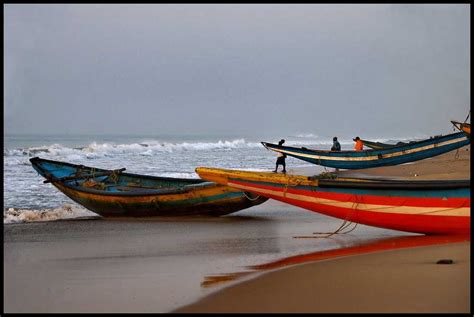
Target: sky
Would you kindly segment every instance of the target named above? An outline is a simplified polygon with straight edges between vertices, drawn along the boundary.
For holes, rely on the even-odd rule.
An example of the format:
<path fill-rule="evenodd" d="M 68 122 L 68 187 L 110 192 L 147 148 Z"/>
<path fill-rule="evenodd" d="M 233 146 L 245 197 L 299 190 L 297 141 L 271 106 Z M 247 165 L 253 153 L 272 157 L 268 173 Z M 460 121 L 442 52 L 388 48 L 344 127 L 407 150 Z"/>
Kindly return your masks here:
<path fill-rule="evenodd" d="M 4 9 L 4 134 L 158 134 L 261 135 L 307 133 L 323 136 L 367 136 L 376 137 L 444 134 L 453 132 L 450 120 L 464 121 L 470 109 L 470 4 L 293 4 L 42 4 L 5 4 Z"/>

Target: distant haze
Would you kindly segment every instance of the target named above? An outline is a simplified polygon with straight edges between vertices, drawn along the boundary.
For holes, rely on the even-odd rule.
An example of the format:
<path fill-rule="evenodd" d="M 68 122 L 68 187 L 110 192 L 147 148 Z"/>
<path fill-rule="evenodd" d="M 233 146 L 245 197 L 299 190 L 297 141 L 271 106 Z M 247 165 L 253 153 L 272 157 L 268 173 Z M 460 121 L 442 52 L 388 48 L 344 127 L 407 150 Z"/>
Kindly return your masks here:
<path fill-rule="evenodd" d="M 451 119 L 463 121 L 470 108 L 470 4 L 423 4 L 419 5 L 317 4 L 280 5 L 274 4 L 140 4 L 93 4 L 6 4 L 4 10 L 4 134 L 77 134 L 208 134 L 275 135 L 276 140 L 288 134 L 309 133 L 325 136 L 404 136 L 448 133 L 452 131 Z"/>

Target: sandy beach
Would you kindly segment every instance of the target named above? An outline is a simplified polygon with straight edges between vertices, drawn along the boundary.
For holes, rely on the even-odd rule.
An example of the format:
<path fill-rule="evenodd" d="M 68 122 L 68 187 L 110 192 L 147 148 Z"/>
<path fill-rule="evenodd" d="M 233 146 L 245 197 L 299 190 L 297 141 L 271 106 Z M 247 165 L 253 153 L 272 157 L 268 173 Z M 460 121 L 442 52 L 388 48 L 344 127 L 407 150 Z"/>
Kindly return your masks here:
<path fill-rule="evenodd" d="M 192 305 L 180 309 L 175 312 L 206 312 L 279 313 L 411 313 L 466 313 L 470 311 L 470 243 L 459 243 L 450 245 L 413 248 L 402 250 L 381 252 L 376 254 L 359 255 L 299 265 L 269 273 L 229 288 Z M 452 259 L 455 263 L 451 265 L 436 264 L 437 260 L 446 258 Z"/>
<path fill-rule="evenodd" d="M 261 205 L 220 218 L 177 218 L 112 220 L 104 219 L 84 219 L 4 225 L 4 312 L 319 312 L 465 312 L 470 312 L 470 237 L 459 240 L 399 245 L 400 238 L 423 242 L 426 236 L 359 225 L 351 232 L 318 239 L 294 239 L 295 236 L 334 231 L 342 224 L 340 220 L 274 201 L 269 201 Z M 341 171 L 340 175 L 365 175 L 391 177 L 470 178 L 470 150 L 464 149 L 434 158 L 396 167 L 379 168 L 365 171 Z M 309 165 L 301 170 L 288 167 L 289 173 L 312 175 L 314 169 Z M 384 249 L 367 251 L 367 246 L 386 241 Z M 453 260 L 453 264 L 435 264 L 440 258 Z M 215 283 L 206 282 L 217 276 L 227 277 Z M 339 252 L 336 257 L 330 252 Z"/>
<path fill-rule="evenodd" d="M 470 237 L 466 237 L 466 242 L 420 247 L 409 247 L 400 250 L 382 251 L 369 254 L 362 250 L 359 255 L 343 257 L 329 256 L 318 261 L 310 258 L 302 261 L 317 262 L 296 265 L 267 273 L 228 288 L 198 302 L 174 311 L 178 312 L 251 312 L 266 313 L 270 312 L 329 313 L 466 313 L 471 312 L 470 277 Z M 355 177 L 372 177 L 434 179 L 470 179 L 470 145 L 433 158 L 402 165 L 376 168 L 364 170 L 346 170 L 337 172 L 338 176 Z M 313 175 L 311 167 L 295 171 L 289 168 L 290 173 Z M 439 259 L 451 259 L 455 264 L 448 265 L 436 264 Z"/>

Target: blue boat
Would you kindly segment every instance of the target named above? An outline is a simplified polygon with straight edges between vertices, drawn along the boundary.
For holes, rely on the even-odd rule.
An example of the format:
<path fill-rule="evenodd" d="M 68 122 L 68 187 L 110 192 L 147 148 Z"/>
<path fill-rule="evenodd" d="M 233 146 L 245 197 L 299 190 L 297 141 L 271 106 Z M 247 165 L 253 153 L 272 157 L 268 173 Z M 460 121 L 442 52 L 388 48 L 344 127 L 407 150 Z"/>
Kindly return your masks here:
<path fill-rule="evenodd" d="M 303 147 L 300 148 L 287 146 L 283 146 L 266 142 L 261 142 L 265 148 L 278 152 L 318 165 L 342 169 L 361 169 L 402 164 L 433 157 L 450 151 L 458 149 L 470 143 L 470 135 L 464 132 L 458 132 L 452 134 L 437 136 L 427 139 L 398 146 L 393 146 L 385 148 L 356 151 L 342 151 L 314 150 Z"/>
<path fill-rule="evenodd" d="M 228 214 L 260 204 L 269 199 L 262 197 L 211 182 L 207 182 L 201 179 L 172 178 L 128 173 L 122 172 L 126 169 L 109 170 L 38 158 L 38 156 L 30 159 L 33 168 L 46 179 L 44 183 L 50 183 L 74 201 L 88 209 L 104 217 L 140 217 L 201 215 L 206 216 L 219 216 Z"/>

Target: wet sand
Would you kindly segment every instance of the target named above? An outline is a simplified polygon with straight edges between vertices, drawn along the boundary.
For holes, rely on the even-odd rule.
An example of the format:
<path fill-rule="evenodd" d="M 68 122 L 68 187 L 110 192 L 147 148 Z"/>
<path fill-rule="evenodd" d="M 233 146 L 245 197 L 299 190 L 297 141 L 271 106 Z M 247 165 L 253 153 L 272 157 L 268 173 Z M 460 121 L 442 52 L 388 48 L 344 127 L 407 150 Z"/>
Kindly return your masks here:
<path fill-rule="evenodd" d="M 261 205 L 220 218 L 176 218 L 105 220 L 75 220 L 4 225 L 4 312 L 177 312 L 218 311 L 235 312 L 240 310 L 255 311 L 318 311 L 351 312 L 394 311 L 468 312 L 470 308 L 469 242 L 378 252 L 364 255 L 354 255 L 290 266 L 267 273 L 252 269 L 256 266 L 306 254 L 362 246 L 382 240 L 400 237 L 423 237 L 415 234 L 359 225 L 351 232 L 316 239 L 295 239 L 294 236 L 310 235 L 314 232 L 333 232 L 340 227 L 342 220 L 329 217 L 271 200 Z M 464 171 L 463 178 L 469 178 L 469 152 L 459 152 L 461 160 L 439 156 L 439 164 L 426 160 L 401 166 L 408 178 L 413 171 L 419 173 L 424 169 L 432 174 L 446 174 L 438 165 Z M 230 275 L 239 272 L 247 273 L 222 283 L 206 284 L 208 276 Z M 314 169 L 309 166 L 302 169 L 287 168 L 290 173 L 311 174 Z M 451 265 L 432 264 L 440 258 L 452 258 L 455 262 Z M 383 170 L 373 171 L 377 175 L 384 175 Z"/>
<path fill-rule="evenodd" d="M 413 248 L 402 250 L 379 252 L 375 254 L 359 255 L 298 265 L 262 275 L 254 279 L 246 281 L 210 296 L 202 301 L 180 309 L 175 312 L 201 312 L 284 313 L 414 313 L 470 313 L 470 243 L 458 243 L 448 245 Z M 453 259 L 453 264 L 435 264 L 439 259 Z"/>
<path fill-rule="evenodd" d="M 228 216 L 216 218 L 201 218 L 197 217 L 149 219 L 97 220 L 68 220 L 4 225 L 4 312 L 54 312 L 77 313 L 102 312 L 168 312 L 193 302 L 234 283 L 239 283 L 241 279 L 206 286 L 206 277 L 246 270 L 248 266 L 274 261 L 290 256 L 321 250 L 328 250 L 360 245 L 380 239 L 411 235 L 403 232 L 358 225 L 355 230 L 347 234 L 335 235 L 327 239 L 296 239 L 292 236 L 310 235 L 315 231 L 335 231 L 341 224 L 341 220 L 320 215 L 274 201 L 268 201 L 263 204 Z"/>

